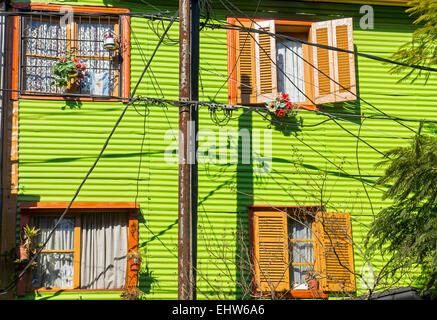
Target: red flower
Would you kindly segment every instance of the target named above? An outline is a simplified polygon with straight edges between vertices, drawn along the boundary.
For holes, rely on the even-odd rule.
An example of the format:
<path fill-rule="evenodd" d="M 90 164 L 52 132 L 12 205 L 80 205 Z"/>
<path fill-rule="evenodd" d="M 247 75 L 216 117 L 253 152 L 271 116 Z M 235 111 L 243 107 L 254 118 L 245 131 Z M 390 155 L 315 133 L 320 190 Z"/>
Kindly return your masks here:
<path fill-rule="evenodd" d="M 59 59 L 61 63 L 65 63 L 66 62 L 66 58 L 64 57 L 63 57 L 59 58 Z"/>
<path fill-rule="evenodd" d="M 285 93 L 282 93 L 281 98 L 285 100 L 288 100 L 289 99 L 289 95 Z"/>
<path fill-rule="evenodd" d="M 293 108 L 293 103 L 289 101 L 286 103 L 286 109 L 289 110 Z"/>
<path fill-rule="evenodd" d="M 276 115 L 279 117 L 284 117 L 286 115 L 286 111 L 281 109 L 276 111 Z"/>

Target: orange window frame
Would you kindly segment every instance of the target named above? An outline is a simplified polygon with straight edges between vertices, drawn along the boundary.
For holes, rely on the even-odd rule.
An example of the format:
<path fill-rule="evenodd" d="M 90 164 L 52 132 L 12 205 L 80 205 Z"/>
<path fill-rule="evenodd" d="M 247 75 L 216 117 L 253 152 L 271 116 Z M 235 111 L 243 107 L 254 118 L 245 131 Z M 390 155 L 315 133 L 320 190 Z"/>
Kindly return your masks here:
<path fill-rule="evenodd" d="M 235 45 L 236 44 L 237 30 L 232 29 L 228 29 L 227 32 L 228 58 L 228 104 L 233 105 L 237 104 L 237 97 L 238 93 L 237 86 L 238 86 L 237 71 L 235 66 L 237 65 L 237 49 Z M 269 20 L 274 20 L 276 25 L 292 26 L 311 27 L 312 23 L 316 22 L 316 20 L 304 20 L 288 19 L 280 18 L 282 19 L 264 18 L 258 17 L 253 19 L 258 22 Z M 250 22 L 251 20 L 247 18 L 241 17 L 227 17 L 227 23 L 231 25 L 239 25 L 239 22 Z M 308 103 L 299 103 L 295 104 L 300 108 L 312 111 L 320 109 L 316 106 Z"/>
<path fill-rule="evenodd" d="M 17 296 L 23 296 L 28 292 L 44 292 L 71 291 L 121 291 L 125 289 L 131 290 L 136 287 L 138 279 L 138 271 L 132 269 L 133 262 L 131 258 L 127 260 L 127 272 L 125 280 L 125 285 L 123 289 L 79 289 L 79 279 L 80 261 L 80 214 L 83 212 L 102 212 L 125 213 L 128 221 L 127 238 L 127 250 L 128 254 L 138 252 L 138 243 L 139 239 L 138 228 L 138 215 L 139 207 L 137 203 L 125 202 L 77 202 L 72 204 L 66 217 L 75 219 L 74 242 L 74 269 L 73 288 L 53 288 L 47 289 L 43 288 L 35 289 L 31 288 L 31 272 L 27 271 L 17 284 Z M 36 216 L 60 216 L 63 211 L 68 207 L 68 203 L 64 202 L 22 202 L 20 206 L 20 231 L 25 226 L 32 223 L 32 218 Z"/>
<path fill-rule="evenodd" d="M 270 211 L 274 212 L 281 211 L 286 211 L 289 215 L 291 211 L 297 209 L 302 209 L 307 210 L 312 212 L 316 212 L 320 210 L 320 206 L 313 206 L 309 205 L 305 206 L 279 205 L 278 206 L 272 205 L 249 205 L 248 208 L 249 236 L 249 241 L 250 263 L 253 267 L 255 265 L 254 256 L 252 253 L 254 252 L 255 237 L 254 232 L 254 226 L 253 222 L 254 212 L 261 211 Z M 284 293 L 281 292 L 275 293 L 277 297 L 284 298 L 314 299 L 324 299 L 328 298 L 328 294 L 319 289 L 320 290 L 304 290 L 298 289 L 292 290 L 291 288 L 288 292 Z M 252 269 L 252 277 L 251 286 L 252 296 L 264 298 L 271 295 L 271 292 L 263 292 L 257 291 L 255 277 Z"/>
<path fill-rule="evenodd" d="M 12 92 L 11 96 L 12 100 L 25 99 L 56 100 L 100 101 L 114 101 L 127 100 L 130 95 L 130 16 L 126 15 L 122 15 L 124 13 L 130 13 L 130 9 L 93 6 L 79 6 L 71 5 L 73 12 L 78 14 L 83 13 L 106 13 L 121 14 L 121 24 L 122 33 L 121 36 L 123 44 L 123 49 L 121 54 L 122 62 L 122 67 L 120 72 L 122 77 L 118 84 L 121 85 L 120 98 L 94 98 L 83 96 L 78 97 L 58 96 L 48 96 L 32 94 L 19 94 L 20 88 L 19 80 L 20 76 L 20 16 L 12 16 L 12 27 L 12 76 Z M 37 3 L 30 3 L 18 2 L 13 4 L 13 11 L 18 12 L 23 9 L 38 11 L 49 11 L 58 12 L 64 9 L 64 5 Z"/>

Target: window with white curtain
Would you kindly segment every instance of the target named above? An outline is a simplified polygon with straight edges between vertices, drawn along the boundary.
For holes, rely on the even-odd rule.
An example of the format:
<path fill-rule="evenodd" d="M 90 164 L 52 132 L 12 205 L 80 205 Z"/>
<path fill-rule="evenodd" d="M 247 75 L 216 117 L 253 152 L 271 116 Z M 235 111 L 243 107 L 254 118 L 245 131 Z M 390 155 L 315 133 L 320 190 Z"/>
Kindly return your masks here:
<path fill-rule="evenodd" d="M 288 221 L 289 245 L 290 260 L 291 264 L 290 269 L 290 280 L 294 285 L 294 289 L 305 288 L 305 278 L 306 274 L 314 269 L 314 244 L 312 230 L 312 224 L 313 220 L 308 216 L 291 216 Z"/>
<path fill-rule="evenodd" d="M 104 48 L 105 34 L 109 34 L 115 37 L 120 33 L 119 18 L 108 17 L 75 16 L 71 24 L 61 23 L 59 17 L 43 16 L 31 16 L 22 19 L 22 47 L 23 53 L 21 61 L 21 93 L 26 94 L 63 95 L 67 94 L 99 96 L 107 97 L 120 95 L 119 77 L 122 63 L 116 51 L 109 51 Z M 83 77 L 74 78 L 70 86 L 58 87 L 54 82 L 55 78 L 53 67 L 61 58 L 69 55 L 73 54 L 86 68 Z"/>
<path fill-rule="evenodd" d="M 280 40 L 282 41 L 277 41 L 276 48 L 278 70 L 283 70 L 277 72 L 277 78 L 278 92 L 288 93 L 290 100 L 294 102 L 304 102 L 306 98 L 305 95 L 305 86 L 304 63 L 301 57 L 303 57 L 303 52 L 302 43 L 294 41 Z"/>
<path fill-rule="evenodd" d="M 73 217 L 64 218 L 55 230 L 37 260 L 38 267 L 33 271 L 32 288 L 52 288 L 101 289 L 120 289 L 124 288 L 127 268 L 127 217 L 125 213 L 102 212 L 77 214 Z M 58 218 L 49 216 L 39 216 L 34 218 L 33 225 L 41 231 L 37 240 L 41 243 L 45 242 Z"/>
<path fill-rule="evenodd" d="M 75 218 L 65 218 L 60 223 L 53 233 L 49 241 L 42 252 L 37 262 L 38 267 L 33 271 L 32 287 L 36 288 L 45 287 L 68 288 L 73 288 L 74 262 L 74 236 Z M 49 217 L 36 217 L 34 223 L 35 227 L 41 230 L 36 242 L 44 243 L 47 239 L 51 230 L 57 222 L 57 218 Z"/>

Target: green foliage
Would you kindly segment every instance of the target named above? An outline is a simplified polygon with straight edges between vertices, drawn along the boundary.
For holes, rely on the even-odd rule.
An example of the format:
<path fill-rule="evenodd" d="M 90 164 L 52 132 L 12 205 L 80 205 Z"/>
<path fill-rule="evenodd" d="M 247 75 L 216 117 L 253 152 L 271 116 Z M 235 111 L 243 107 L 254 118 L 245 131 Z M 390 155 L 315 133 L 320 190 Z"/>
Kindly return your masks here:
<path fill-rule="evenodd" d="M 51 85 L 56 84 L 57 87 L 66 87 L 70 82 L 72 78 L 83 78 L 86 67 L 85 65 L 80 63 L 80 62 L 74 55 L 68 54 L 66 56 L 59 58 L 58 62 L 53 66 L 53 73 L 55 76 L 55 81 L 51 82 Z"/>
<path fill-rule="evenodd" d="M 390 159 L 379 162 L 379 166 L 388 165 L 383 176 L 376 182 L 380 184 L 391 184 L 382 197 L 394 200 L 392 205 L 382 210 L 371 225 L 366 244 L 369 251 L 374 253 L 379 251 L 383 254 L 389 254 L 392 258 L 393 271 L 403 268 L 421 267 L 421 284 L 425 291 L 436 289 L 437 281 L 437 152 L 437 137 L 421 134 L 422 124 L 410 146 L 396 148 L 387 153 Z"/>
<path fill-rule="evenodd" d="M 437 65 L 437 1 L 433 0 L 414 0 L 407 3 L 412 7 L 405 11 L 417 19 L 413 23 L 419 25 L 412 35 L 412 40 L 401 46 L 397 52 L 391 57 L 395 60 L 411 65 L 413 64 L 427 67 L 431 67 Z M 418 78 L 425 72 L 424 76 L 428 79 L 430 75 L 430 72 L 416 69 L 408 68 L 408 73 L 404 76 L 402 80 L 413 77 L 412 82 Z M 403 66 L 394 66 L 391 70 L 392 73 L 400 73 L 407 68 Z"/>
<path fill-rule="evenodd" d="M 41 229 L 37 229 L 34 227 L 30 227 L 29 225 L 25 225 L 23 229 L 24 233 L 24 240 L 32 240 L 39 234 L 39 230 Z"/>

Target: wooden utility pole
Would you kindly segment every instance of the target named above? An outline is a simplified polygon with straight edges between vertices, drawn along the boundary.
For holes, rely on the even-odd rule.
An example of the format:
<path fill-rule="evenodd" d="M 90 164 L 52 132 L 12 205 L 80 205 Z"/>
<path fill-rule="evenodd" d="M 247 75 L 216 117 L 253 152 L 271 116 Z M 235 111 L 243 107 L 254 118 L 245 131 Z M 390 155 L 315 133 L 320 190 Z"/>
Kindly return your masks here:
<path fill-rule="evenodd" d="M 199 5 L 198 0 L 179 0 L 179 7 L 179 99 L 181 104 L 179 110 L 179 192 L 178 215 L 178 300 L 194 300 L 196 288 L 196 249 L 197 199 L 197 144 L 198 114 L 197 105 L 189 102 L 198 100 L 198 71 L 199 49 Z"/>

